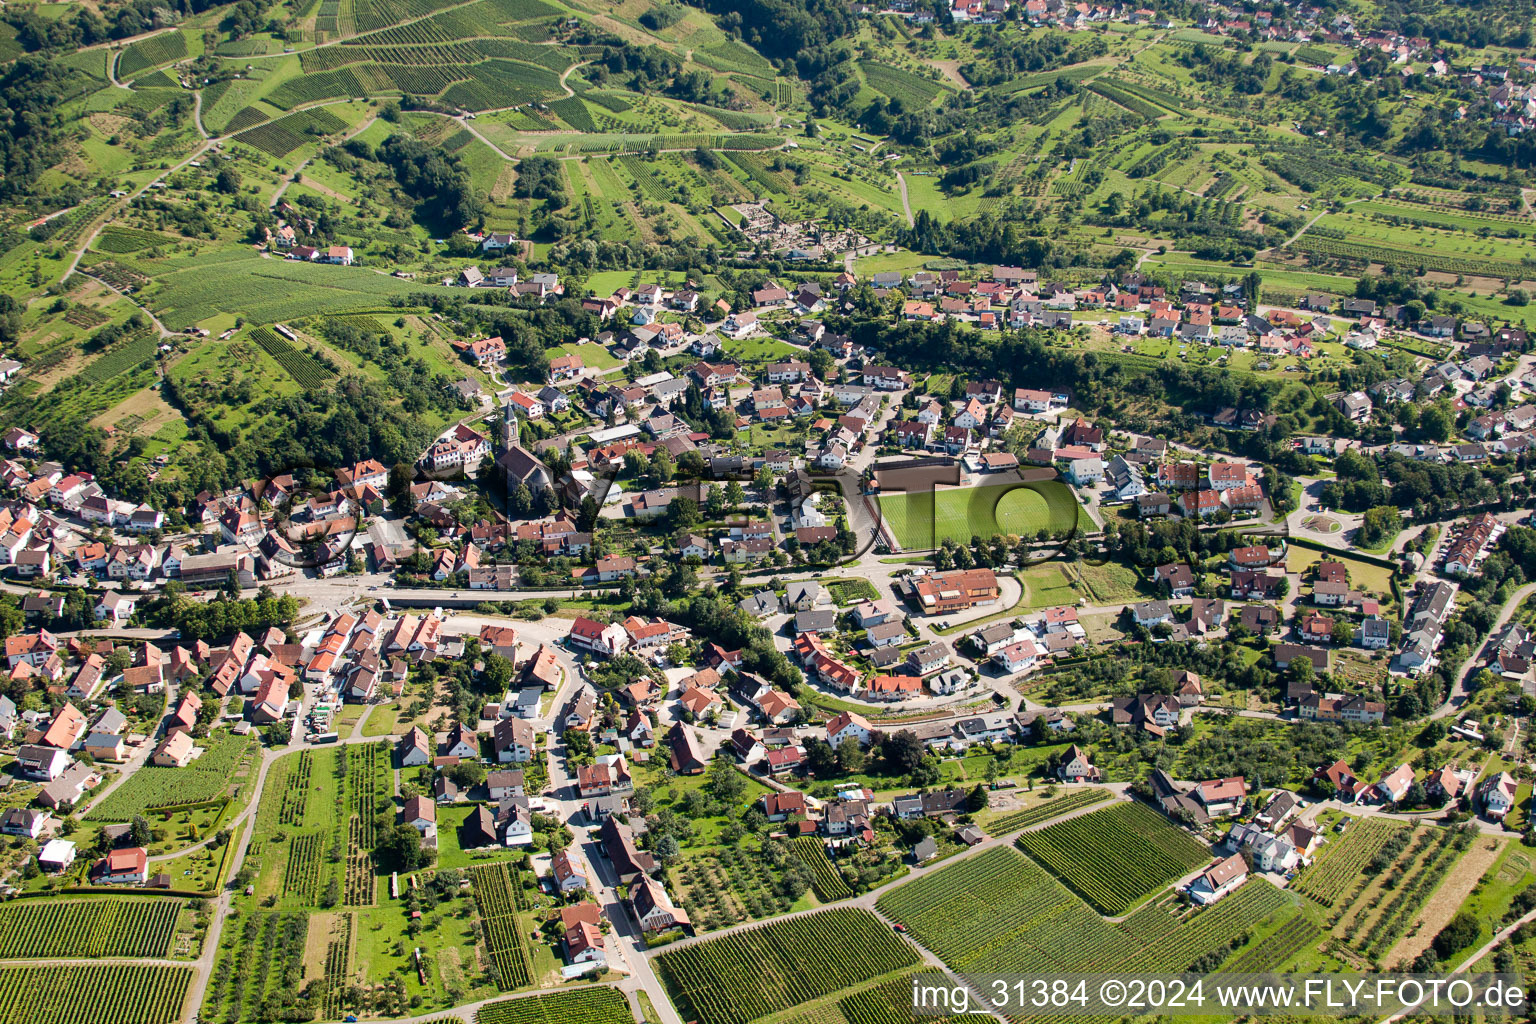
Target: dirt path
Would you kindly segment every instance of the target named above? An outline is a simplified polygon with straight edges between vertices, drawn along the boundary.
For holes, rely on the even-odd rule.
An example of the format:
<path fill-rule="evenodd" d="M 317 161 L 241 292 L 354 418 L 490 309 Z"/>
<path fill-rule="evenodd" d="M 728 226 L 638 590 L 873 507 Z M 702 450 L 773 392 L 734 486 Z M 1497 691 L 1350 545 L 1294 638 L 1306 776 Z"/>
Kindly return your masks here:
<path fill-rule="evenodd" d="M 1484 835 L 1478 837 L 1455 865 L 1452 871 L 1417 915 L 1417 921 L 1413 932 L 1403 937 L 1383 960 L 1384 965 L 1407 964 L 1429 946 L 1435 936 L 1449 921 L 1498 858 L 1504 844 L 1496 837 Z"/>
<path fill-rule="evenodd" d="M 302 172 L 316 157 L 312 156 L 303 161 L 290 173 L 284 176 L 269 203 L 269 208 L 275 209 L 290 185 L 296 182 L 352 204 L 352 200 L 309 179 L 304 179 Z M 372 114 L 342 136 L 336 144 L 340 145 L 367 130 L 377 119 L 377 114 Z"/>
<path fill-rule="evenodd" d="M 297 183 L 322 194 L 353 206 L 356 201 L 351 197 L 347 196 L 312 178 L 300 175 Z"/>
<path fill-rule="evenodd" d="M 570 74 L 577 69 L 591 63 L 591 61 L 583 61 L 566 68 L 559 77 L 558 84 L 565 93 L 567 98 L 574 97 L 576 93 L 567 85 L 567 80 Z"/>
<path fill-rule="evenodd" d="M 907 185 L 904 176 L 899 170 L 896 175 L 898 180 L 899 191 L 901 196 L 906 223 L 909 228 L 914 226 L 915 221 L 910 206 Z"/>

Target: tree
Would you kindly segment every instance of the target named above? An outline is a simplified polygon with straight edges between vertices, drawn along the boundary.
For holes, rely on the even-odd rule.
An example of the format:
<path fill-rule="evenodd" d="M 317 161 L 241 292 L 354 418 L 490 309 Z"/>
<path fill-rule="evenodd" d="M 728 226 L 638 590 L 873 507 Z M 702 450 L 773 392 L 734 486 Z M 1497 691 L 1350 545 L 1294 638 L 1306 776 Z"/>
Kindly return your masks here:
<path fill-rule="evenodd" d="M 746 789 L 746 781 L 728 760 L 720 759 L 710 765 L 708 783 L 711 794 L 717 799 L 726 804 L 733 804 L 740 800 Z"/>
<path fill-rule="evenodd" d="M 450 767 L 447 773 L 449 778 L 457 785 L 465 789 L 475 786 L 484 781 L 486 773 L 484 768 L 480 763 L 473 761 L 462 761 Z"/>
<path fill-rule="evenodd" d="M 836 363 L 835 357 L 827 349 L 816 348 L 811 350 L 807 357 L 807 361 L 816 377 L 824 382 L 829 380 L 830 376 L 835 369 Z"/>
<path fill-rule="evenodd" d="M 1432 943 L 1432 947 L 1441 960 L 1445 960 L 1464 949 L 1477 939 L 1480 932 L 1480 927 L 1477 917 L 1468 911 L 1463 910 L 1458 912 L 1435 937 Z"/>
<path fill-rule="evenodd" d="M 833 773 L 837 765 L 836 756 L 830 744 L 816 736 L 807 740 L 805 744 L 806 763 L 809 770 L 815 776 L 824 777 Z"/>
<path fill-rule="evenodd" d="M 680 855 L 680 848 L 677 839 L 670 833 L 663 833 L 656 842 L 653 851 L 664 866 L 670 865 Z"/>
<path fill-rule="evenodd" d="M 509 511 L 515 519 L 528 519 L 533 509 L 533 494 L 526 482 L 520 482 L 509 498 Z"/>
<path fill-rule="evenodd" d="M 1362 547 L 1374 547 L 1384 543 L 1400 530 L 1402 521 L 1400 512 L 1395 506 L 1381 505 L 1367 509 L 1363 516 L 1363 520 L 1357 541 Z"/>
<path fill-rule="evenodd" d="M 867 758 L 864 750 L 857 737 L 847 736 L 838 745 L 836 749 L 836 759 L 839 766 L 844 772 L 853 773 L 861 771 L 865 765 Z"/>
<path fill-rule="evenodd" d="M 409 515 L 414 510 L 415 500 L 410 488 L 414 478 L 414 471 L 409 464 L 401 462 L 393 465 L 390 470 L 386 487 L 392 510 L 399 516 Z"/>
<path fill-rule="evenodd" d="M 651 472 L 659 484 L 664 484 L 670 481 L 675 474 L 676 464 L 668 448 L 658 447 L 651 459 Z"/>
<path fill-rule="evenodd" d="M 374 854 L 377 862 L 391 870 L 413 870 L 430 862 L 430 852 L 423 850 L 420 835 L 412 825 L 402 823 L 382 830 L 375 845 Z"/>
<path fill-rule="evenodd" d="M 885 738 L 881 746 L 881 757 L 890 772 L 894 774 L 909 774 L 915 771 L 921 766 L 925 750 L 923 744 L 911 730 L 902 730 Z"/>
<path fill-rule="evenodd" d="M 668 525 L 674 530 L 686 529 L 695 525 L 701 521 L 701 517 L 698 504 L 694 499 L 678 496 L 669 503 L 667 511 Z M 658 455 L 666 449 L 658 449 Z"/>
<path fill-rule="evenodd" d="M 487 683 L 498 692 L 504 692 L 513 677 L 514 669 L 513 663 L 503 655 L 492 651 L 484 657 L 484 673 Z"/>
<path fill-rule="evenodd" d="M 972 790 L 969 796 L 968 808 L 973 813 L 977 813 L 989 807 L 989 792 L 987 786 L 978 783 Z"/>
<path fill-rule="evenodd" d="M 140 815 L 135 815 L 130 823 L 129 836 L 132 845 L 139 847 L 148 847 L 152 841 L 152 829 L 147 819 Z"/>
<path fill-rule="evenodd" d="M 1419 414 L 1418 425 L 1419 436 L 1424 440 L 1435 442 L 1445 442 L 1450 436 L 1453 424 L 1450 415 L 1438 405 L 1430 405 Z"/>
<path fill-rule="evenodd" d="M 239 192 L 242 180 L 238 171 L 233 167 L 226 164 L 220 169 L 215 178 L 214 186 L 218 191 L 228 195 L 234 195 Z"/>

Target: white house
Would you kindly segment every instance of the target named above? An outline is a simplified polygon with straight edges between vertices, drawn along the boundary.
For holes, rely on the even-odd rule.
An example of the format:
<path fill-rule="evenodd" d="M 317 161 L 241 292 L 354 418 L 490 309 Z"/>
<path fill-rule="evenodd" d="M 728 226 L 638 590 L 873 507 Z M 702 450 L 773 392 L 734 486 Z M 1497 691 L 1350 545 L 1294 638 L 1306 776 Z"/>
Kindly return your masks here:
<path fill-rule="evenodd" d="M 1247 864 L 1240 854 L 1233 854 L 1219 861 L 1188 885 L 1188 893 L 1192 900 L 1202 906 L 1214 903 L 1246 881 L 1248 874 Z"/>

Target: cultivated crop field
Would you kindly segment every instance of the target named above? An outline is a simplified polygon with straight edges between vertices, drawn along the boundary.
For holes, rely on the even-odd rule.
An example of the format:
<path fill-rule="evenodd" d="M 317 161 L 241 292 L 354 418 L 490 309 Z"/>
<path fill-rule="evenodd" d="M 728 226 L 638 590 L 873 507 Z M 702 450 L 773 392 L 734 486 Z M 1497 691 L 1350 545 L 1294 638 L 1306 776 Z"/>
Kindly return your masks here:
<path fill-rule="evenodd" d="M 626 999 L 617 989 L 607 986 L 592 986 L 568 991 L 489 1003 L 478 1010 L 475 1016 L 475 1024 L 632 1024 L 633 1019 Z"/>
<path fill-rule="evenodd" d="M 108 964 L 0 967 L 0 1024 L 138 1024 L 167 1024 L 182 1019 L 182 1005 L 195 970 L 191 967 Z"/>
<path fill-rule="evenodd" d="M 1326 907 L 1333 907 L 1350 892 L 1359 881 L 1362 869 L 1405 826 L 1391 820 L 1373 817 L 1354 820 L 1348 832 L 1328 843 L 1310 867 L 1304 869 L 1292 883 L 1291 888 Z"/>
<path fill-rule="evenodd" d="M 123 957 L 168 957 L 183 901 L 172 899 L 133 899 L 99 898 L 78 900 L 40 900 L 13 902 L 0 907 L 0 959 Z"/>
<path fill-rule="evenodd" d="M 985 829 L 992 835 L 1006 835 L 1110 798 L 1110 794 L 1103 789 L 1087 788 L 1068 792 L 1064 795 L 1026 809 L 1004 814 L 989 821 Z"/>
<path fill-rule="evenodd" d="M 934 492 L 891 493 L 878 498 L 879 512 L 904 550 L 925 550 L 937 547 L 946 538 L 965 544 L 974 536 L 986 538 L 998 533 L 1034 537 L 1042 528 L 1054 535 L 1066 535 L 1078 527 L 1080 511 L 1072 490 L 1058 480 L 1023 485 L 1017 480 L 990 486 L 940 489 Z"/>
<path fill-rule="evenodd" d="M 238 141 L 269 155 L 279 158 L 324 135 L 345 130 L 348 124 L 334 115 L 320 108 L 298 112 L 244 131 L 234 137 Z"/>
<path fill-rule="evenodd" d="M 263 327 L 250 331 L 250 339 L 269 354 L 299 385 L 307 390 L 325 386 L 333 376 L 329 370 L 309 353 L 296 347 L 270 329 Z"/>
<path fill-rule="evenodd" d="M 125 78 L 131 77 L 143 70 L 172 62 L 188 56 L 186 37 L 180 31 L 170 31 L 136 42 L 124 49 L 118 63 L 118 76 Z"/>
<path fill-rule="evenodd" d="M 472 867 L 470 872 L 487 955 L 494 966 L 497 982 L 504 991 L 523 987 L 531 983 L 530 954 L 517 917 L 518 910 L 528 909 L 525 895 L 509 874 L 507 864 Z"/>
<path fill-rule="evenodd" d="M 130 268 L 154 279 L 153 289 L 144 299 L 170 329 L 179 330 L 222 313 L 244 315 L 251 323 L 266 324 L 320 314 L 375 309 L 387 305 L 390 297 L 438 288 L 402 280 L 361 268 L 313 264 L 301 261 L 263 259 L 248 250 L 230 249 L 189 258 L 147 259 Z"/>
<path fill-rule="evenodd" d="M 861 910 L 836 909 L 768 924 L 659 954 L 653 961 L 683 1019 L 706 1024 L 744 1024 L 916 963 L 917 955 L 875 917 Z"/>
<path fill-rule="evenodd" d="M 812 874 L 814 892 L 824 903 L 852 897 L 853 892 L 828 856 L 823 841 L 815 836 L 802 836 L 793 840 L 793 852 Z"/>
<path fill-rule="evenodd" d="M 206 802 L 221 795 L 242 758 L 252 746 L 249 737 L 226 735 L 208 742 L 206 752 L 184 768 L 144 766 L 135 771 L 123 784 L 86 815 L 88 821 L 126 822 L 150 809 Z"/>
<path fill-rule="evenodd" d="M 1281 967 L 1304 949 L 1316 946 L 1323 938 L 1323 930 L 1304 915 L 1297 915 L 1280 928 L 1223 965 L 1224 971 L 1231 973 L 1261 973 L 1275 970 Z"/>
<path fill-rule="evenodd" d="M 721 847 L 718 851 L 688 858 L 673 869 L 678 902 L 689 914 L 697 931 L 707 931 L 789 911 L 792 904 L 776 887 L 777 877 L 763 858 L 735 847 Z"/>
<path fill-rule="evenodd" d="M 1040 831 L 1022 834 L 1017 843 L 1105 915 L 1120 915 L 1140 900 L 1211 859 L 1207 848 L 1167 822 L 1158 813 L 1138 804 L 1127 803 L 1053 825 Z"/>
<path fill-rule="evenodd" d="M 1279 915 L 1288 917 L 1296 911 L 1290 898 L 1262 880 L 1249 882 L 1210 908 L 1192 911 L 1171 902 L 1147 904 L 1120 924 L 1106 921 L 1032 860 L 1014 848 L 997 847 L 884 893 L 876 905 L 884 915 L 907 926 L 917 940 L 942 959 L 951 970 L 980 974 L 1143 969 L 1177 971 L 1230 942 L 1233 935 Z"/>

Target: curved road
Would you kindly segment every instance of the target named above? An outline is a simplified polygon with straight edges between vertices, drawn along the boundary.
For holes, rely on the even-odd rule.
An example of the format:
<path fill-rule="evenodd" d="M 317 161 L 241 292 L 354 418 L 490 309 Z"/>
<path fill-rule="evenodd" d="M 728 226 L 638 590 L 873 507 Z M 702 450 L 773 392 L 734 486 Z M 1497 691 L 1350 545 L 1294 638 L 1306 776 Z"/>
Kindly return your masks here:
<path fill-rule="evenodd" d="M 1467 681 L 1483 662 L 1487 647 L 1487 641 L 1468 655 L 1445 701 L 1429 715 L 1433 719 L 1441 719 L 1456 713 L 1468 700 L 1470 692 L 1467 688 Z M 1507 601 L 1494 625 L 1489 632 L 1490 636 L 1504 628 L 1527 597 L 1536 592 L 1536 583 L 1530 583 L 1516 590 Z"/>

